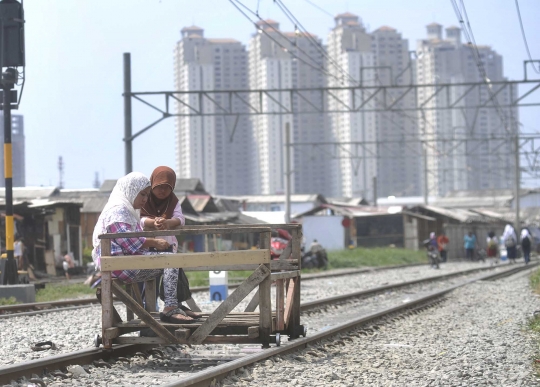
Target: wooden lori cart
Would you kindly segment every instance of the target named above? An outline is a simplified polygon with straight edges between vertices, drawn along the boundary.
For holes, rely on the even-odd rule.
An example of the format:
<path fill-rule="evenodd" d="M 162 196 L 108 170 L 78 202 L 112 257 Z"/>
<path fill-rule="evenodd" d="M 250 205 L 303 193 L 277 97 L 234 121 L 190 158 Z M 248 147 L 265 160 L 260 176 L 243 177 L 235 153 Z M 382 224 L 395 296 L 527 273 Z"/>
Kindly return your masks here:
<path fill-rule="evenodd" d="M 281 334 L 287 334 L 291 340 L 306 333 L 300 322 L 300 282 L 302 225 L 287 224 L 283 225 L 258 225 L 188 226 L 174 230 L 100 235 L 102 256 L 101 261 L 102 282 L 97 294 L 102 306 L 102 336 L 96 340 L 96 345 L 103 344 L 105 349 L 112 349 L 114 344 L 191 344 L 214 343 L 260 343 L 267 348 L 272 341 L 279 345 Z M 235 289 L 233 293 L 210 314 L 204 314 L 200 322 L 192 324 L 171 324 L 161 322 L 156 312 L 156 292 L 155 279 L 145 282 L 146 300 L 144 304 L 137 283 L 125 285 L 112 277 L 112 272 L 118 270 L 172 268 L 181 267 L 186 271 L 224 271 L 247 270 L 254 272 Z M 208 234 L 231 234 L 236 233 L 253 233 L 259 236 L 259 248 L 251 250 L 218 251 L 193 253 L 127 256 L 111 256 L 111 240 L 117 237 L 151 237 L 169 235 Z M 270 243 L 272 229 L 286 229 L 291 233 L 292 239 L 279 259 L 271 260 Z M 257 287 L 258 291 L 243 312 L 231 311 Z M 113 295 L 127 306 L 126 320 L 122 319 L 113 305 Z M 149 327 L 158 337 L 123 336 L 128 333 L 140 331 Z M 275 303 L 271 299 L 271 286 L 274 282 L 276 287 Z M 193 311 L 201 311 L 192 299 L 188 303 Z M 254 311 L 259 305 L 259 312 Z"/>

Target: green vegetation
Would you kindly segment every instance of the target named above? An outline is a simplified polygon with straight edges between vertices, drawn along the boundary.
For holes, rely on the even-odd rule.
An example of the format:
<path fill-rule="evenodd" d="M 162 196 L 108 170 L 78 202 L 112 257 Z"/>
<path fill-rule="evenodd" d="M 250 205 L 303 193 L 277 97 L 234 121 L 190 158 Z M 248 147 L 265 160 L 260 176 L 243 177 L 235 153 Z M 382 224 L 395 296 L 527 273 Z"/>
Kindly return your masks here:
<path fill-rule="evenodd" d="M 83 265 L 85 266 L 89 263 L 93 261 L 92 256 L 92 248 L 84 247 L 83 250 Z"/>
<path fill-rule="evenodd" d="M 45 288 L 37 290 L 36 295 L 36 302 L 42 302 L 53 301 L 63 299 L 69 299 L 81 297 L 85 297 L 95 295 L 96 290 L 92 289 L 88 286 L 81 283 L 75 284 L 57 283 L 59 284 L 47 284 Z"/>
<path fill-rule="evenodd" d="M 328 252 L 329 265 L 327 270 L 342 268 L 356 268 L 368 266 L 384 266 L 419 263 L 427 263 L 426 255 L 424 251 L 416 251 L 400 248 L 354 248 L 356 249 L 341 250 Z M 190 286 L 208 286 L 209 280 L 208 272 L 186 272 L 187 276 L 190 282 Z M 236 272 L 229 272 L 229 283 L 239 282 L 251 274 L 249 271 L 238 271 Z M 301 273 L 314 273 L 324 271 L 323 269 L 303 269 Z"/>
<path fill-rule="evenodd" d="M 537 343 L 537 350 L 533 360 L 533 366 L 536 370 L 536 374 L 540 376 L 540 319 L 540 315 L 536 315 L 528 319 L 528 328 L 535 334 Z M 530 277 L 530 285 L 534 292 L 540 294 L 540 269 L 532 273 Z"/>
<path fill-rule="evenodd" d="M 0 305 L 13 305 L 18 303 L 16 299 L 13 297 L 9 297 L 11 298 L 0 298 Z"/>
<path fill-rule="evenodd" d="M 401 248 L 354 248 L 354 249 L 334 251 L 328 252 L 329 265 L 329 269 L 346 268 L 353 268 L 365 266 L 383 266 L 407 264 L 420 263 L 426 263 L 427 260 L 425 251 L 417 251 Z"/>
<path fill-rule="evenodd" d="M 382 266 L 419 263 L 426 262 L 425 252 L 421 251 L 415 251 L 399 248 L 356 248 L 347 250 L 333 251 L 328 253 L 329 263 L 327 270 L 342 268 L 354 268 L 370 266 Z M 95 290 L 84 284 L 75 284 L 60 283 L 56 284 L 49 284 L 43 289 L 38 290 L 36 294 L 36 302 L 42 302 L 81 297 L 87 296 L 89 297 L 95 295 Z M 209 282 L 209 277 L 208 272 L 188 272 L 186 273 L 192 287 L 201 286 L 208 286 Z M 229 273 L 229 283 L 239 283 L 253 272 L 247 271 L 235 271 Z M 0 299 L 0 305 L 12 304 L 16 303 L 15 299 Z M 310 273 L 324 271 L 321 269 L 303 269 L 302 273 Z M 84 252 L 90 259 L 91 249 L 84 249 Z M 539 271 L 537 285 L 540 291 L 540 273 Z"/>

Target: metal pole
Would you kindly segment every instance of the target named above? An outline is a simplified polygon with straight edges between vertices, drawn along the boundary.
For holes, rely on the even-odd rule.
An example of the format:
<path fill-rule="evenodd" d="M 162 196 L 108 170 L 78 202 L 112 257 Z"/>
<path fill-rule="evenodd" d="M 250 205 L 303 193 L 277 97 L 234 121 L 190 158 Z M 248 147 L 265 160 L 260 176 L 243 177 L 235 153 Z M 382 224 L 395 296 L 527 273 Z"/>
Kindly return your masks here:
<path fill-rule="evenodd" d="M 285 210 L 285 219 L 286 223 L 290 223 L 291 219 L 291 165 L 290 150 L 291 146 L 290 141 L 290 123 L 287 122 L 285 125 L 285 142 L 286 140 L 285 149 L 285 164 L 286 169 L 285 174 Z"/>
<path fill-rule="evenodd" d="M 131 93 L 131 68 L 130 53 L 124 53 L 123 56 L 124 84 L 124 131 L 125 153 L 125 173 L 127 174 L 133 171 L 132 152 L 132 116 Z"/>
<path fill-rule="evenodd" d="M 375 175 L 373 178 L 373 204 L 376 208 L 377 204 L 377 196 L 378 198 L 377 189 L 377 178 Z"/>
<path fill-rule="evenodd" d="M 515 196 L 514 200 L 515 204 L 515 230 L 517 235 L 519 236 L 521 228 L 520 215 L 520 166 L 519 143 L 519 131 L 517 131 L 515 137 Z"/>
<path fill-rule="evenodd" d="M 4 125 L 4 165 L 5 187 L 5 200 L 6 204 L 5 217 L 6 245 L 7 261 L 5 265 L 5 274 L 3 280 L 3 284 L 18 284 L 17 264 L 14 258 L 14 230 L 13 207 L 13 193 L 12 170 L 12 154 L 11 131 L 11 107 L 10 94 L 12 85 L 7 82 L 3 84 L 3 103 Z"/>
<path fill-rule="evenodd" d="M 424 204 L 426 205 L 430 204 L 428 202 L 428 194 L 429 196 L 428 187 L 428 175 L 427 154 L 427 147 L 424 141 L 423 142 L 422 140 L 421 145 L 423 148 L 424 169 L 424 198 Z"/>

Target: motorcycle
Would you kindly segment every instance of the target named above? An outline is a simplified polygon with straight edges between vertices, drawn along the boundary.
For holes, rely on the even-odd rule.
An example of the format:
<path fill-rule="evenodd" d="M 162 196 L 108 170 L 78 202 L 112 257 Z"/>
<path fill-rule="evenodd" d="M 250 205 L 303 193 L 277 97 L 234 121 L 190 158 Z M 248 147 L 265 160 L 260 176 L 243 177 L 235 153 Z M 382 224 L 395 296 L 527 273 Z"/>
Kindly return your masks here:
<path fill-rule="evenodd" d="M 302 259 L 302 268 L 319 268 L 326 269 L 328 265 L 328 260 L 326 250 L 322 249 L 315 252 L 309 251 L 303 254 Z"/>
<path fill-rule="evenodd" d="M 438 250 L 431 244 L 431 240 L 428 239 L 423 242 L 423 245 L 426 247 L 427 253 L 428 262 L 430 262 L 431 267 L 436 269 L 440 268 L 439 264 L 440 260 L 440 258 Z"/>

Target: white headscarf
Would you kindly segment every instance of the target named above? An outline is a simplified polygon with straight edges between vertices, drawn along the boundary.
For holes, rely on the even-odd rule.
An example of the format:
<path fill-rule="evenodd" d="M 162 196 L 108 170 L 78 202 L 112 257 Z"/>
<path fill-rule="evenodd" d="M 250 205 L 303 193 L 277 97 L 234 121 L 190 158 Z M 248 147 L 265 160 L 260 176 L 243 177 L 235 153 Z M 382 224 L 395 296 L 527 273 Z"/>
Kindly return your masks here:
<path fill-rule="evenodd" d="M 529 229 L 522 229 L 521 234 L 521 240 L 522 240 L 526 237 L 530 238 L 530 234 L 528 230 Z"/>
<path fill-rule="evenodd" d="M 140 220 L 139 210 L 134 210 L 133 203 L 139 193 L 150 185 L 149 179 L 141 173 L 137 172 L 132 172 L 127 175 L 119 179 L 112 191 L 108 201 L 99 217 L 93 232 L 93 247 L 92 256 L 95 263 L 99 268 L 99 255 L 96 248 L 100 245 L 99 235 L 107 233 L 107 227 L 117 222 L 127 223 L 131 225 L 134 231 Z"/>
<path fill-rule="evenodd" d="M 517 243 L 517 237 L 513 227 L 509 224 L 508 223 L 505 227 L 502 238 L 505 242 L 507 239 L 507 238 L 512 237 Z"/>

